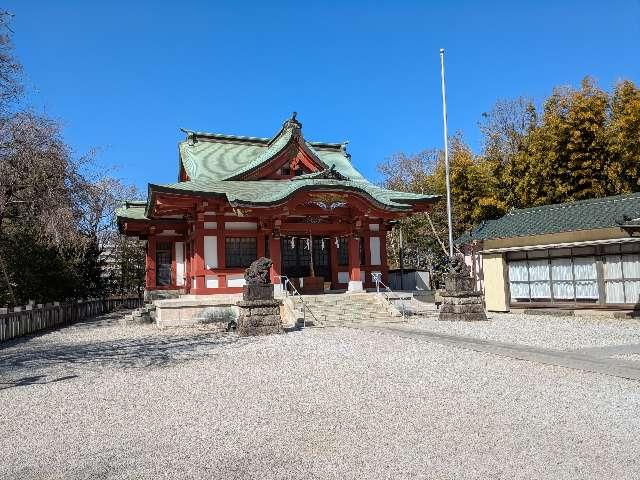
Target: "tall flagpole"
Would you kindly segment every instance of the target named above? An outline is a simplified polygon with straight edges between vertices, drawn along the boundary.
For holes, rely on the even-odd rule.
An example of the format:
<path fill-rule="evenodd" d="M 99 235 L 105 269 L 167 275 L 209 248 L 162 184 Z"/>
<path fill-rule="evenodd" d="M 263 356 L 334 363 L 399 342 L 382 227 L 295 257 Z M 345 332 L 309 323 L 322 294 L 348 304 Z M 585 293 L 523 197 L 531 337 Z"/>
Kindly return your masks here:
<path fill-rule="evenodd" d="M 444 61 L 444 49 L 440 49 L 441 69 L 442 91 L 443 112 L 444 134 L 445 165 L 446 181 L 447 209 L 448 225 L 449 247 L 449 253 L 450 257 L 453 257 L 453 238 L 452 223 L 451 200 L 450 177 L 448 150 L 448 136 L 447 123 L 446 100 L 445 80 Z"/>

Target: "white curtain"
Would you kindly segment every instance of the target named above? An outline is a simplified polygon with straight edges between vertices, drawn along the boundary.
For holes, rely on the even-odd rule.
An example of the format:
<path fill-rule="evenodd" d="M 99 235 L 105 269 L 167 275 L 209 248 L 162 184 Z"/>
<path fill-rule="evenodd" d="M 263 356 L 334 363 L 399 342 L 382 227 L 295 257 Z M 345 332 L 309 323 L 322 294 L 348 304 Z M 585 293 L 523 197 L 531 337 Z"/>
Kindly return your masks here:
<path fill-rule="evenodd" d="M 509 279 L 512 281 L 524 281 L 524 282 L 528 281 L 527 265 L 527 261 L 515 261 L 509 263 Z"/>
<path fill-rule="evenodd" d="M 537 260 L 535 261 L 529 261 L 529 266 L 530 290 L 531 298 L 550 298 L 551 296 L 549 278 L 550 273 L 549 262 L 546 260 Z"/>
<path fill-rule="evenodd" d="M 549 268 L 549 264 L 547 260 L 537 260 L 535 261 L 529 261 L 529 277 L 530 281 L 548 281 L 550 272 Z"/>
<path fill-rule="evenodd" d="M 622 258 L 623 273 L 625 278 L 631 278 L 640 279 L 640 255 L 635 254 L 633 255 L 623 255 Z"/>
<path fill-rule="evenodd" d="M 598 299 L 598 294 L 597 281 L 583 281 L 577 280 L 575 287 L 575 293 L 576 299 Z"/>
<path fill-rule="evenodd" d="M 531 292 L 531 298 L 536 298 L 543 299 L 550 298 L 550 285 L 548 281 L 541 282 L 531 282 L 530 286 Z"/>
<path fill-rule="evenodd" d="M 529 299 L 529 287 L 528 283 L 515 283 L 511 282 L 510 285 L 511 300 L 525 299 Z"/>
<path fill-rule="evenodd" d="M 625 297 L 626 303 L 636 304 L 640 302 L 640 281 L 625 281 L 624 283 Z"/>
<path fill-rule="evenodd" d="M 574 288 L 572 282 L 557 282 L 553 281 L 553 293 L 555 299 L 574 299 Z"/>
<path fill-rule="evenodd" d="M 570 281 L 573 280 L 571 258 L 559 258 L 557 259 L 552 259 L 552 270 L 551 275 L 554 281 L 559 280 L 566 280 Z"/>
<path fill-rule="evenodd" d="M 606 280 L 611 279 L 622 279 L 622 264 L 619 255 L 608 255 L 605 257 L 604 270 L 604 277 Z"/>
<path fill-rule="evenodd" d="M 624 303 L 625 299 L 623 283 L 622 281 L 607 281 L 605 289 L 606 303 Z"/>
<path fill-rule="evenodd" d="M 573 259 L 574 265 L 574 274 L 576 280 L 593 280 L 597 279 L 596 267 L 596 263 L 595 258 L 591 257 L 578 257 Z"/>

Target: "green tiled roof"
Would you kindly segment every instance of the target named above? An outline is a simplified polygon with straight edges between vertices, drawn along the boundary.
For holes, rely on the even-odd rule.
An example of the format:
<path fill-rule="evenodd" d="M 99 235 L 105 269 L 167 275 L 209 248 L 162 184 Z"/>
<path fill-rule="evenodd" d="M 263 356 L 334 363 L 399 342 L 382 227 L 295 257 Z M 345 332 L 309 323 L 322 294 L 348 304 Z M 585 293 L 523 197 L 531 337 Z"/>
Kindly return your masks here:
<path fill-rule="evenodd" d="M 433 202 L 439 197 L 435 195 L 423 195 L 388 190 L 370 183 L 354 168 L 344 143 L 307 142 L 302 138 L 301 127 L 294 114 L 273 138 L 237 136 L 182 130 L 187 133 L 187 139 L 179 143 L 179 159 L 190 180 L 164 185 L 149 184 L 149 202 L 130 202 L 116 211 L 119 222 L 126 219 L 137 220 L 149 220 L 148 214 L 153 204 L 155 192 L 166 192 L 208 196 L 221 196 L 233 206 L 264 206 L 281 203 L 299 191 L 318 190 L 353 191 L 367 197 L 382 208 L 399 211 L 410 211 L 416 202 Z M 286 180 L 238 180 L 248 173 L 267 163 L 294 142 L 299 142 L 302 149 L 326 170 Z"/>
<path fill-rule="evenodd" d="M 190 179 L 228 180 L 235 179 L 240 175 L 251 171 L 266 162 L 285 148 L 295 134 L 299 132 L 300 124 L 295 121 L 288 120 L 280 131 L 271 139 L 252 137 L 246 137 L 187 131 L 189 137 L 179 144 L 180 159 Z M 362 175 L 354 168 L 346 151 L 345 144 L 308 142 L 303 142 L 311 155 L 317 157 L 321 164 L 328 168 L 332 165 L 344 176 L 354 179 L 363 179 Z"/>
<path fill-rule="evenodd" d="M 481 240 L 516 237 L 615 227 L 621 226 L 633 219 L 640 218 L 640 193 L 629 194 L 558 204 L 515 210 L 496 220 L 491 220 L 483 223 L 470 232 L 458 238 L 456 243 L 463 244 L 473 240 Z"/>
<path fill-rule="evenodd" d="M 116 209 L 116 215 L 119 221 L 122 220 L 150 220 L 146 217 L 145 213 L 147 202 L 145 201 L 127 201 Z"/>
<path fill-rule="evenodd" d="M 299 190 L 323 190 L 352 191 L 361 193 L 369 197 L 373 201 L 384 207 L 399 210 L 411 209 L 411 203 L 415 201 L 435 200 L 439 196 L 401 192 L 389 190 L 374 185 L 364 180 L 338 180 L 307 178 L 294 178 L 290 180 L 224 181 L 194 180 L 164 185 L 150 185 L 150 196 L 157 191 L 178 193 L 185 192 L 200 194 L 225 196 L 228 202 L 235 207 L 254 205 L 265 205 L 276 204 L 287 199 Z"/>

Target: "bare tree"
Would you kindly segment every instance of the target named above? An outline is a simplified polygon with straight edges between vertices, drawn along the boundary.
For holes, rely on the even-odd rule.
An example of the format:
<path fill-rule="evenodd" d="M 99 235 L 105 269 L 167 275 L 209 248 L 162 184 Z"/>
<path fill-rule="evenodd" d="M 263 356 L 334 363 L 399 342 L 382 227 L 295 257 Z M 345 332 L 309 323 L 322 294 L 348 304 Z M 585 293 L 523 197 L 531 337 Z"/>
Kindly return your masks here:
<path fill-rule="evenodd" d="M 51 119 L 27 111 L 0 118 L 0 241 L 3 238 L 5 222 L 18 222 L 29 225 L 45 241 L 59 246 L 77 240 L 77 223 L 78 215 L 73 202 L 74 191 L 79 189 L 81 177 L 78 172 L 78 165 L 72 159 L 69 151 L 62 139 L 59 124 Z M 0 273 L 10 291 L 10 298 L 14 298 L 11 288 L 5 262 L 0 253 Z"/>
<path fill-rule="evenodd" d="M 12 32 L 10 26 L 10 22 L 13 15 L 5 10 L 0 10 L 0 112 L 5 112 L 9 105 L 20 97 L 24 90 L 21 81 L 22 67 L 20 63 L 14 55 L 13 46 L 10 35 Z"/>

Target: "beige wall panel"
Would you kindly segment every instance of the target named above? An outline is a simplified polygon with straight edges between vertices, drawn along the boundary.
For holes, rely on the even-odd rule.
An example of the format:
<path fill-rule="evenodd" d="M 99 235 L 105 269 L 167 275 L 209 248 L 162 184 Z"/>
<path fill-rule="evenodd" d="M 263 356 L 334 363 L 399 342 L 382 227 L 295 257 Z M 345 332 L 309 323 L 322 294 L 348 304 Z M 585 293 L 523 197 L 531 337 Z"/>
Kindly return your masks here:
<path fill-rule="evenodd" d="M 484 287 L 486 310 L 491 311 L 502 312 L 509 311 L 509 298 L 506 277 L 506 262 L 503 254 L 498 253 L 496 254 L 484 254 L 483 259 Z"/>

